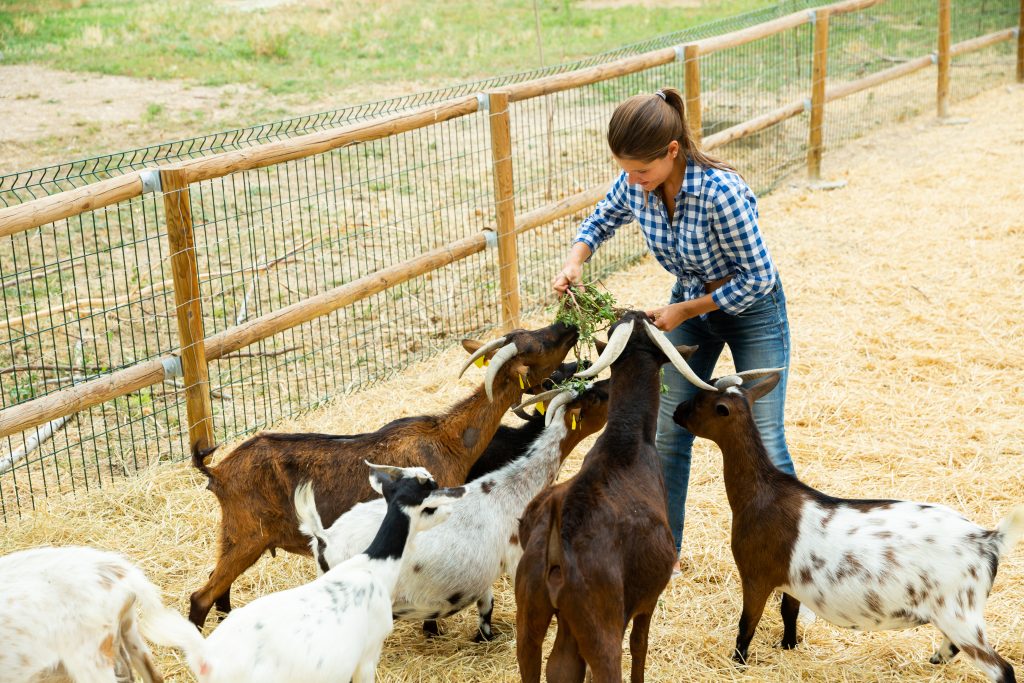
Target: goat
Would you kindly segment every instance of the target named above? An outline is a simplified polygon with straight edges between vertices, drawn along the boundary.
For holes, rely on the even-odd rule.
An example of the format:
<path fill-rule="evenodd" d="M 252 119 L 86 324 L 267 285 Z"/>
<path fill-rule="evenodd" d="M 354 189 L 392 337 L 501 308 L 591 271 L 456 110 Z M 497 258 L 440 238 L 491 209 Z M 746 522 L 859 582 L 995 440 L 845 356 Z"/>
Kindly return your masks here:
<path fill-rule="evenodd" d="M 479 613 L 477 641 L 493 639 L 491 620 L 493 605 L 492 585 L 504 570 L 514 577 L 521 552 L 517 534 L 519 517 L 531 499 L 554 480 L 563 461 L 582 439 L 604 427 L 608 406 L 607 382 L 597 382 L 579 394 L 555 389 L 526 403 L 552 399 L 543 421 L 548 424 L 518 458 L 466 485 L 466 495 L 451 507 L 451 517 L 444 523 L 418 536 L 400 575 L 393 597 L 393 613 L 400 619 L 425 619 L 424 632 L 438 634 L 436 619 L 450 616 L 475 602 Z M 296 493 L 296 508 L 302 531 L 310 537 L 310 546 L 322 572 L 351 556 L 380 525 L 386 508 L 382 499 L 359 504 L 339 518 L 328 531 L 321 526 L 312 497 L 302 500 Z M 520 430 L 532 432 L 536 419 Z"/>
<path fill-rule="evenodd" d="M 133 680 L 132 667 L 149 683 L 163 682 L 144 639 L 190 651 L 203 640 L 188 621 L 162 604 L 159 591 L 136 566 L 119 554 L 86 547 L 61 547 L 44 547 L 21 551 L 0 558 L 0 678 L 9 683 L 52 681 L 74 681 L 80 683 Z"/>
<path fill-rule="evenodd" d="M 446 520 L 451 503 L 464 494 L 464 488 L 440 489 L 428 471 L 420 467 L 402 468 L 369 464 L 371 486 L 387 500 L 387 515 L 366 550 L 310 583 L 262 597 L 231 613 L 202 645 L 195 672 L 201 683 L 277 683 L 281 681 L 303 681 L 307 683 L 332 683 L 351 680 L 357 683 L 372 683 L 385 638 L 392 631 L 391 595 L 410 545 L 418 533 Z M 298 489 L 298 497 L 312 498 L 312 482 L 304 482 Z"/>
<path fill-rule="evenodd" d="M 726 376 L 714 382 L 716 390 L 704 390 L 676 408 L 673 420 L 696 435 L 715 441 L 723 453 L 726 492 L 733 514 L 731 547 L 742 582 L 743 605 L 733 658 L 745 663 L 750 643 L 770 593 L 777 588 L 782 591 L 783 649 L 796 647 L 796 616 L 801 602 L 808 604 L 818 615 L 839 626 L 861 630 L 898 629 L 933 623 L 946 638 L 930 661 L 936 664 L 946 662 L 961 650 L 994 681 L 1008 683 L 1016 680 L 1013 668 L 986 642 L 983 610 L 1000 560 L 1024 533 L 1024 506 L 1017 507 L 993 532 L 977 526 L 946 506 L 895 500 L 836 499 L 812 488 L 772 466 L 750 412 L 754 401 L 772 391 L 781 376 L 774 372 L 750 388 L 743 387 L 744 377 Z"/>
<path fill-rule="evenodd" d="M 487 344 L 474 343 L 475 349 L 462 372 L 478 359 L 490 359 L 484 386 L 443 414 L 400 418 L 371 433 L 348 435 L 262 433 L 242 443 L 216 466 L 207 467 L 203 460 L 208 453 L 194 452 L 193 465 L 208 477 L 208 488 L 216 495 L 222 511 L 220 555 L 208 581 L 192 595 L 189 619 L 200 628 L 215 600 L 222 611 L 230 611 L 230 584 L 266 551 L 274 553 L 277 547 L 296 554 L 310 554 L 306 539 L 297 528 L 292 495 L 299 482 L 312 481 L 321 517 L 328 525 L 358 502 L 372 498 L 375 494 L 358 471 L 363 457 L 398 467 L 423 466 L 432 471 L 442 486 L 459 485 L 491 439 L 508 407 L 519 401 L 525 388 L 539 383 L 556 369 L 578 337 L 576 328 L 559 323 L 535 331 L 517 330 Z"/>
<path fill-rule="evenodd" d="M 552 616 L 558 613 L 558 631 L 548 663 L 548 680 L 582 681 L 588 664 L 596 683 L 621 682 L 621 642 L 626 626 L 631 622 L 632 682 L 643 681 L 650 621 L 659 596 L 670 579 L 676 553 L 667 518 L 666 494 L 660 462 L 654 445 L 660 394 L 660 366 L 670 361 L 693 381 L 700 381 L 682 358 L 693 353 L 697 347 L 674 348 L 643 312 L 628 312 L 612 326 L 609 342 L 593 366 L 576 377 L 591 377 L 611 365 L 611 391 L 606 428 L 585 458 L 580 471 L 574 478 L 545 490 L 529 504 L 519 525 L 523 553 L 515 579 L 517 611 L 517 656 L 521 677 L 527 683 L 540 681 L 542 644 Z"/>

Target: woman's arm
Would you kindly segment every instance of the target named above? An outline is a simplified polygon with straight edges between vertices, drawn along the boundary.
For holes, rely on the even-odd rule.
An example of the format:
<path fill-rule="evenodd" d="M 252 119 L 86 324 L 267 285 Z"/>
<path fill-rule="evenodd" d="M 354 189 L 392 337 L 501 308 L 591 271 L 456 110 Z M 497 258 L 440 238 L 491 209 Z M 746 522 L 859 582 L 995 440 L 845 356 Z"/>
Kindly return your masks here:
<path fill-rule="evenodd" d="M 613 236 L 617 228 L 633 220 L 634 215 L 629 205 L 628 189 L 629 189 L 627 173 L 621 173 L 606 195 L 597 205 L 594 211 L 581 224 L 576 237 L 562 268 L 552 281 L 552 288 L 562 295 L 569 285 L 580 281 L 582 266 L 605 240 Z"/>
<path fill-rule="evenodd" d="M 776 282 L 777 272 L 759 229 L 756 200 L 753 194 L 741 179 L 736 178 L 734 182 L 722 182 L 715 193 L 709 213 L 709 220 L 723 254 L 729 261 L 732 268 L 732 278 L 710 295 L 717 307 L 727 313 L 734 315 L 742 312 L 762 296 L 769 292 Z"/>

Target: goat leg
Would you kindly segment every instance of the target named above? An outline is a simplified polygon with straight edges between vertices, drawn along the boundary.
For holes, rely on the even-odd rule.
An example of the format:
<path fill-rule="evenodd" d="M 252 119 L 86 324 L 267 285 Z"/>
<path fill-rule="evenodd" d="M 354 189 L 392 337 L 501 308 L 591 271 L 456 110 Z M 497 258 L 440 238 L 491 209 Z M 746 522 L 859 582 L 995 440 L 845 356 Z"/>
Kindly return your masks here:
<path fill-rule="evenodd" d="M 781 604 L 781 613 L 784 629 L 784 633 L 780 645 L 784 649 L 794 649 L 797 645 L 797 619 L 800 608 L 800 601 L 787 593 L 783 593 Z"/>
<path fill-rule="evenodd" d="M 636 614 L 633 619 L 629 642 L 632 662 L 631 667 L 631 683 L 643 683 L 646 657 L 648 649 L 648 638 L 651 619 L 651 614 Z"/>
<path fill-rule="evenodd" d="M 738 632 L 733 659 L 744 666 L 747 662 L 748 648 L 764 610 L 765 605 L 773 588 L 756 585 L 745 581 L 742 586 L 743 594 L 743 607 L 738 627 Z"/>
<path fill-rule="evenodd" d="M 477 607 L 479 616 L 478 631 L 474 639 L 475 642 L 483 642 L 493 640 L 494 636 L 491 622 L 493 610 L 493 592 L 489 587 L 486 592 L 477 602 Z"/>
<path fill-rule="evenodd" d="M 258 560 L 265 548 L 263 544 L 247 539 L 239 543 L 230 542 L 226 538 L 222 545 L 222 551 L 217 563 L 206 584 L 191 596 L 189 618 L 191 622 L 201 629 L 217 597 L 225 595 L 229 590 L 234 580 Z"/>

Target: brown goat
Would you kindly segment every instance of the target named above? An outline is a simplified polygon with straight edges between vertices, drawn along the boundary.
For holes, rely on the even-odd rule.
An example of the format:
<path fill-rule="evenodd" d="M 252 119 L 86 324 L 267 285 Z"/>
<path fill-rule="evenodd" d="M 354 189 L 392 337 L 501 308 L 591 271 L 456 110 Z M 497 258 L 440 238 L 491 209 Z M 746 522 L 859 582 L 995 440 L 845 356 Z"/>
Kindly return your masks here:
<path fill-rule="evenodd" d="M 516 330 L 495 341 L 477 348 L 473 356 L 493 357 L 484 386 L 440 416 L 421 416 L 398 419 L 371 433 L 346 436 L 323 434 L 260 434 L 244 442 L 216 466 L 207 467 L 203 461 L 207 453 L 193 455 L 193 464 L 209 478 L 208 488 L 215 494 L 222 509 L 220 555 L 208 582 L 192 595 L 189 619 L 200 628 L 215 601 L 223 611 L 230 610 L 230 584 L 265 552 L 279 548 L 297 554 L 310 555 L 307 538 L 299 531 L 292 494 L 299 483 L 312 482 L 319 514 L 326 527 L 354 505 L 376 496 L 363 472 L 363 460 L 400 467 L 425 466 L 441 487 L 460 485 L 492 438 L 504 413 L 522 398 L 525 386 L 538 385 L 552 373 L 578 339 L 577 329 L 558 323 L 536 331 Z"/>
<path fill-rule="evenodd" d="M 530 503 L 520 523 L 520 538 L 524 551 L 514 582 L 517 607 L 517 656 L 522 680 L 531 683 L 541 680 L 541 646 L 553 615 L 558 614 L 558 630 L 547 668 L 547 681 L 583 682 L 587 664 L 596 683 L 621 683 L 621 639 L 630 620 L 633 624 L 630 639 L 633 683 L 643 681 L 650 621 L 659 596 L 670 579 L 676 553 L 667 518 L 665 487 L 660 462 L 654 445 L 660 394 L 660 366 L 669 361 L 686 366 L 678 351 L 691 355 L 695 348 L 674 349 L 642 312 L 629 312 L 613 326 L 609 344 L 592 368 L 576 376 L 591 376 L 611 364 L 611 393 L 606 427 L 574 478 L 544 491 Z"/>

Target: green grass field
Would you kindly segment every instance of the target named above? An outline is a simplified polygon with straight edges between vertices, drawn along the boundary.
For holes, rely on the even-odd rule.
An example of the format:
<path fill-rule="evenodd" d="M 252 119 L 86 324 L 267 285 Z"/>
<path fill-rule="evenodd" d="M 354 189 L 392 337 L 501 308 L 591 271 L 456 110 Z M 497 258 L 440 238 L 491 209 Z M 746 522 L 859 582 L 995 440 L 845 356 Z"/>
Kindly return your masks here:
<path fill-rule="evenodd" d="M 273 93 L 301 93 L 314 100 L 357 84 L 396 81 L 444 84 L 540 67 L 534 2 L 523 0 L 488 2 L 386 0 L 376 3 L 354 0 L 295 0 L 273 4 L 272 0 L 185 0 L 171 3 L 146 0 L 4 0 L 0 2 L 0 49 L 5 63 L 40 63 L 57 69 L 161 79 L 190 79 L 205 86 L 241 83 L 260 86 Z M 767 0 L 706 0 L 651 2 L 537 0 L 545 65 L 568 61 L 774 3 Z"/>

